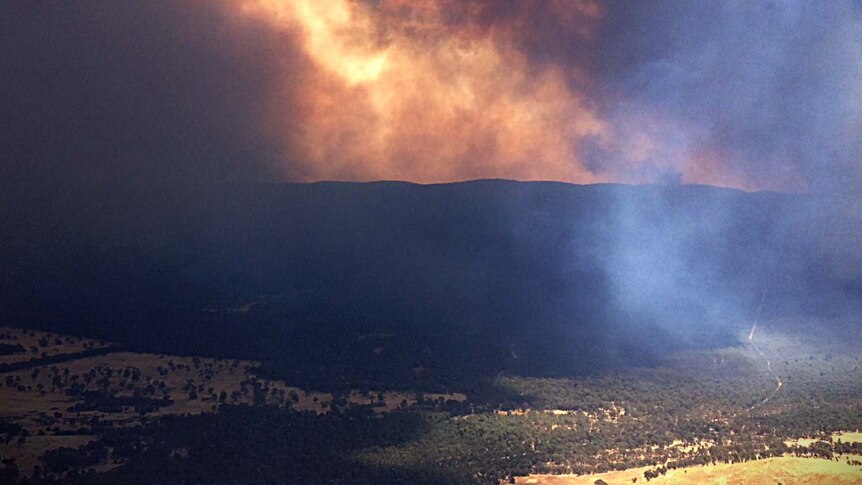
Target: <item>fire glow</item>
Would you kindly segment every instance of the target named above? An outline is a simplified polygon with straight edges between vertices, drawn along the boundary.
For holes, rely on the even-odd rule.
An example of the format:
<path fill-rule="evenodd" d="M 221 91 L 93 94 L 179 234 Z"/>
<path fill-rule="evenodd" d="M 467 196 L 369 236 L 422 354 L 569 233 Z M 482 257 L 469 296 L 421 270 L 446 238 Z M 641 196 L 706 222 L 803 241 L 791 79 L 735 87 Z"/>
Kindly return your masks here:
<path fill-rule="evenodd" d="M 292 65 L 273 88 L 264 129 L 270 137 L 281 140 L 286 179 L 300 181 L 335 180 L 400 180 L 429 183 L 495 178 L 593 183 L 602 182 L 647 183 L 674 180 L 685 183 L 702 183 L 754 190 L 764 188 L 710 146 L 709 139 L 701 140 L 689 123 L 665 119 L 662 114 L 623 109 L 622 114 L 608 112 L 608 100 L 597 101 L 594 54 L 605 13 L 595 0 L 569 0 L 509 2 L 438 0 L 234 0 L 236 18 L 254 21 L 277 34 L 284 50 L 303 59 L 300 67 Z M 799 189 L 801 184 L 790 175 L 766 188 Z M 536 59 L 545 48 L 564 58 Z M 599 162 L 584 155 L 592 147 L 600 149 Z M 550 34 L 542 30 L 550 17 L 555 23 Z M 535 36 L 545 43 L 535 49 Z M 547 16 L 537 22 L 537 11 Z"/>
<path fill-rule="evenodd" d="M 250 0 L 242 4 L 243 13 L 263 19 L 277 29 L 297 34 L 303 51 L 317 71 L 299 91 L 305 108 L 298 132 L 288 133 L 294 158 L 303 159 L 302 179 L 391 179 L 434 182 L 479 178 L 546 179 L 586 183 L 599 181 L 596 175 L 579 165 L 576 154 L 585 137 L 602 135 L 605 128 L 583 95 L 569 87 L 571 73 L 556 65 L 534 67 L 514 40 L 517 34 L 510 24 L 483 21 L 484 10 L 480 3 L 385 0 L 376 5 L 346 0 Z M 591 3 L 583 2 L 571 20 L 586 42 L 601 12 Z M 278 109 L 272 115 L 273 125 L 280 125 Z M 571 9 L 574 3 L 561 1 L 561 8 Z"/>

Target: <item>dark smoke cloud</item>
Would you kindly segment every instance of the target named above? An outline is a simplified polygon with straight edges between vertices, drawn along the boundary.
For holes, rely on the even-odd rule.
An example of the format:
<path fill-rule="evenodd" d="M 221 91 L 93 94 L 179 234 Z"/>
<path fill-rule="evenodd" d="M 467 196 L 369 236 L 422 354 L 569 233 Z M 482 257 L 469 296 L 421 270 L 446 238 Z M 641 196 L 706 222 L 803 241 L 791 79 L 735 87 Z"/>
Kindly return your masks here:
<path fill-rule="evenodd" d="M 54 190 L 87 190 L 110 185 L 190 184 L 260 178 L 271 176 L 276 163 L 275 145 L 260 129 L 274 75 L 291 57 L 272 57 L 270 46 L 282 40 L 257 24 L 235 20 L 224 5 L 217 2 L 10 2 L 3 5 L 0 15 L 0 94 L 2 165 L 5 181 L 21 187 L 47 186 Z"/>
<path fill-rule="evenodd" d="M 234 16 L 228 5 L 215 2 L 99 2 L 3 2 L 0 6 L 0 242 L 0 309 L 53 307 L 61 318 L 76 318 L 81 326 L 95 325 L 95 314 L 107 301 L 142 309 L 141 296 L 167 304 L 172 294 L 187 295 L 189 266 L 208 243 L 195 229 L 207 200 L 216 200 L 223 184 L 274 179 L 283 160 L 274 139 L 262 129 L 274 79 L 296 69 L 299 58 L 283 47 L 276 56 L 272 45 L 291 45 L 286 35 Z M 281 106 L 288 114 L 293 106 L 285 101 Z M 91 301 L 80 295 L 98 295 Z"/>

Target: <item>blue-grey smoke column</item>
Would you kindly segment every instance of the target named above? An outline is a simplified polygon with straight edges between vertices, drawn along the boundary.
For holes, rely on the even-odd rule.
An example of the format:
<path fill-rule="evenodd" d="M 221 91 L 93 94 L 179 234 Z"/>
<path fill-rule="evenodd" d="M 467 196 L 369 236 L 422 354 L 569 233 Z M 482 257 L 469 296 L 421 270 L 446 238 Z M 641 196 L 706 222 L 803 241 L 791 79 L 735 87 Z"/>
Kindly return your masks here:
<path fill-rule="evenodd" d="M 600 44 L 600 99 L 604 100 L 605 115 L 623 146 L 632 134 L 647 132 L 665 147 L 644 163 L 644 170 L 654 169 L 656 181 L 675 179 L 666 170 L 689 173 L 695 152 L 711 147 L 725 167 L 722 171 L 736 174 L 755 188 L 820 192 L 860 192 L 862 181 L 862 1 L 841 0 L 829 2 L 696 2 L 662 1 L 609 3 L 603 40 Z M 631 157 L 617 145 L 605 149 L 595 146 L 585 154 L 597 170 L 631 165 Z"/>
<path fill-rule="evenodd" d="M 690 207 L 685 192 L 709 192 L 698 188 L 670 190 L 656 187 L 652 197 L 620 196 L 614 205 L 612 255 L 604 259 L 616 307 L 633 322 L 650 322 L 671 333 L 693 335 L 699 326 L 722 325 L 748 318 L 762 292 L 767 292 L 767 311 L 774 315 L 842 308 L 859 293 L 862 255 L 860 196 L 862 192 L 862 2 L 701 2 L 608 2 L 605 31 L 598 56 L 600 73 L 597 96 L 612 132 L 611 141 L 598 139 L 581 154 L 596 172 L 638 171 L 634 178 L 648 178 L 665 187 L 688 182 L 704 164 L 716 164 L 714 184 L 805 193 L 790 209 L 772 210 L 781 194 L 759 194 L 759 215 L 735 206 L 731 194 L 716 192 Z M 639 137 L 654 141 L 653 149 L 645 153 L 630 146 Z M 843 288 L 826 289 L 824 281 L 847 281 Z M 833 292 L 828 302 L 812 295 Z"/>

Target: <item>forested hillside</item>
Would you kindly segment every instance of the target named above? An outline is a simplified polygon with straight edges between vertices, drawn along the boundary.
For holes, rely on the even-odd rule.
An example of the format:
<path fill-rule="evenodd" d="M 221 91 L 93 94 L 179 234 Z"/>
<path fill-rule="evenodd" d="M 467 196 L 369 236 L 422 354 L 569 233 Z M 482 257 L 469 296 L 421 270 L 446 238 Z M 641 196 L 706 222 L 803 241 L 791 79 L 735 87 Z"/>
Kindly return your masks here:
<path fill-rule="evenodd" d="M 845 310 L 859 303 L 861 265 L 850 265 L 862 225 L 852 217 L 851 202 L 811 196 L 746 192 L 698 186 L 589 186 L 487 180 L 457 184 L 347 183 L 233 185 L 203 192 L 191 187 L 182 195 L 149 194 L 127 187 L 95 193 L 85 210 L 65 207 L 61 194 L 44 200 L 43 206 L 22 208 L 2 237 L 8 250 L 0 254 L 0 309 L 7 322 L 110 339 L 140 350 L 257 359 L 267 362 L 265 372 L 317 388 L 363 385 L 436 389 L 479 386 L 501 370 L 538 375 L 566 375 L 630 363 L 647 364 L 668 350 L 733 343 L 730 324 L 751 318 L 760 305 L 761 316 L 810 316 Z"/>

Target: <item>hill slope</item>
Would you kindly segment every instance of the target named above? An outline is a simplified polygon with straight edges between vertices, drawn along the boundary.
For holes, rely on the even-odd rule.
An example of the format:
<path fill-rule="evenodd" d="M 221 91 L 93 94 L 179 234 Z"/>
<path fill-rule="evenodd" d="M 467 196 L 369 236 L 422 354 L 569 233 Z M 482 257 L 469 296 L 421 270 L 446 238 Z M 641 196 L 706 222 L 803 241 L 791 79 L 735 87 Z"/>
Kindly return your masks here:
<path fill-rule="evenodd" d="M 437 383 L 505 371 L 541 374 L 569 374 L 620 363 L 644 363 L 673 347 L 719 345 L 734 339 L 735 325 L 750 319 L 763 299 L 761 314 L 810 316 L 858 301 L 862 287 L 854 242 L 860 241 L 859 212 L 852 204 L 794 195 L 744 192 L 700 186 L 593 186 L 484 180 L 454 184 L 418 185 L 397 182 L 239 185 L 203 190 L 144 193 L 127 187 L 90 195 L 84 203 L 67 204 L 59 201 L 12 215 L 2 266 L 2 310 L 8 322 L 113 339 L 146 350 L 265 359 L 284 372 L 306 362 L 309 380 L 369 379 L 411 386 L 417 378 Z M 381 358 L 370 364 L 366 356 L 379 348 Z"/>

